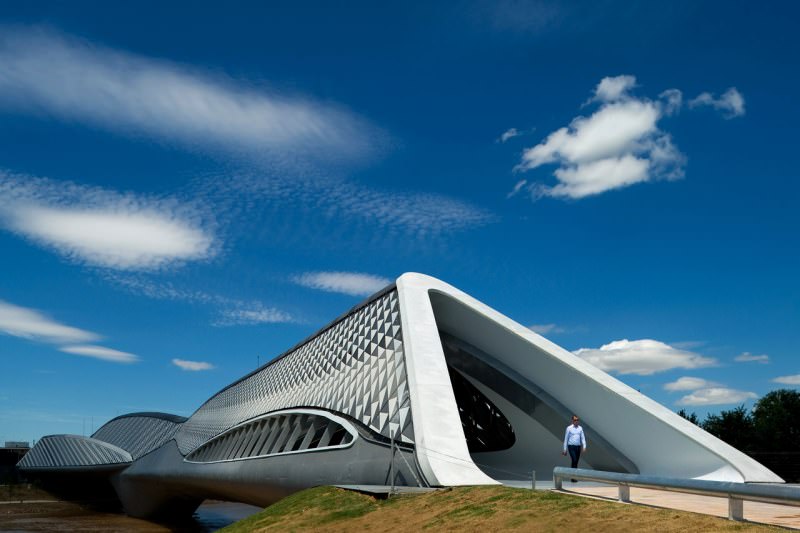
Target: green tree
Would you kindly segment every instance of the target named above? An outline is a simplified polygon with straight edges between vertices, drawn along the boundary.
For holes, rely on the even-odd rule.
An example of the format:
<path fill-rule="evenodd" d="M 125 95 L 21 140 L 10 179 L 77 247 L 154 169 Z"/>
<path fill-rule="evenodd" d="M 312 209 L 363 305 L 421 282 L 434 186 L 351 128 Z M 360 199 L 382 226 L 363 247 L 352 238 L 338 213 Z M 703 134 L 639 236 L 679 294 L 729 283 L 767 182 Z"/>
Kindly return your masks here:
<path fill-rule="evenodd" d="M 765 451 L 780 452 L 797 451 L 800 444 L 800 391 L 788 389 L 780 389 L 768 393 L 756 402 L 753 411 L 752 419 L 756 437 L 755 443 L 757 451 Z"/>
<path fill-rule="evenodd" d="M 676 413 L 680 416 L 696 425 L 700 426 L 700 421 L 696 413 L 692 412 L 691 414 L 687 414 L 686 409 L 681 409 Z"/>
<path fill-rule="evenodd" d="M 701 427 L 705 430 L 741 451 L 748 451 L 753 449 L 756 443 L 756 436 L 753 418 L 742 404 L 734 409 L 727 411 L 721 411 L 719 415 L 708 414 Z"/>

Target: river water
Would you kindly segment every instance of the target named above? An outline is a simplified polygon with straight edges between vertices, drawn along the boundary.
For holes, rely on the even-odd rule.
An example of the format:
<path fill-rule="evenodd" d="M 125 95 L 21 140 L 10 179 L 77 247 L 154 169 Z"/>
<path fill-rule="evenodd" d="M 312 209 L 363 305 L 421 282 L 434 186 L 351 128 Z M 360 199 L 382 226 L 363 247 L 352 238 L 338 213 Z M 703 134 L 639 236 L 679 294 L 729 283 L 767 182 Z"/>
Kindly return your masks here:
<path fill-rule="evenodd" d="M 60 501 L 28 501 L 23 503 L 17 502 L 0 502 L 0 531 L 5 533 L 18 532 L 43 532 L 76 533 L 80 532 L 103 533 L 119 532 L 150 533 L 182 532 L 189 533 L 207 533 L 212 532 L 260 511 L 261 508 L 237 503 L 214 501 L 206 501 L 197 510 L 190 520 L 171 524 L 161 524 L 133 518 L 120 513 L 112 513 L 93 510 L 73 503 Z"/>

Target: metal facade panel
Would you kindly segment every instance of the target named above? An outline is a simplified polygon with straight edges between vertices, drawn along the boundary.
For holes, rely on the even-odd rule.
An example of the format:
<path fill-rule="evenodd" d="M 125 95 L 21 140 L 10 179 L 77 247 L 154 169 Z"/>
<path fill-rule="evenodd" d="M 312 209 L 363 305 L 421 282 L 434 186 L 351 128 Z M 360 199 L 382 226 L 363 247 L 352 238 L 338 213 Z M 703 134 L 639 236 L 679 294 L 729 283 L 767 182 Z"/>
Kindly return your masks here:
<path fill-rule="evenodd" d="M 409 443 L 414 441 L 412 419 L 408 414 L 410 407 L 397 290 L 391 290 L 348 315 L 292 351 L 255 373 L 222 391 L 203 405 L 176 433 L 176 440 L 182 453 L 186 454 L 222 432 L 244 421 L 276 410 L 297 407 L 318 407 L 349 415 L 383 436 Z"/>
<path fill-rule="evenodd" d="M 181 425 L 180 420 L 186 420 L 170 415 L 162 415 L 158 413 L 141 413 L 119 417 L 111 420 L 92 435 L 93 438 L 112 444 L 129 452 L 135 460 L 157 448 L 173 437 Z"/>
<path fill-rule="evenodd" d="M 130 463 L 133 459 L 129 453 L 113 445 L 87 437 L 72 435 L 56 435 L 44 437 L 29 451 L 18 465 L 21 469 L 82 467 L 86 467 Z"/>

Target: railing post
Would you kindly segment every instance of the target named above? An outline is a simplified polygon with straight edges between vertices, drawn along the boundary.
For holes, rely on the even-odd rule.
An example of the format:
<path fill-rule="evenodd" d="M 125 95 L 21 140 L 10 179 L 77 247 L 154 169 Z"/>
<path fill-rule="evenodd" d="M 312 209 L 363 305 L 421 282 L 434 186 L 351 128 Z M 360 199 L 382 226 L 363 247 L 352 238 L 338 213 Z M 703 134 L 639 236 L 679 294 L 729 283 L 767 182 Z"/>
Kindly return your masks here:
<path fill-rule="evenodd" d="M 618 484 L 618 501 L 623 502 L 630 502 L 630 488 L 628 485 Z"/>
<path fill-rule="evenodd" d="M 536 472 L 537 471 L 533 470 L 532 473 L 531 489 L 534 490 L 536 489 Z"/>
<path fill-rule="evenodd" d="M 742 521 L 744 520 L 743 511 L 743 499 L 729 496 L 728 503 L 728 520 Z"/>

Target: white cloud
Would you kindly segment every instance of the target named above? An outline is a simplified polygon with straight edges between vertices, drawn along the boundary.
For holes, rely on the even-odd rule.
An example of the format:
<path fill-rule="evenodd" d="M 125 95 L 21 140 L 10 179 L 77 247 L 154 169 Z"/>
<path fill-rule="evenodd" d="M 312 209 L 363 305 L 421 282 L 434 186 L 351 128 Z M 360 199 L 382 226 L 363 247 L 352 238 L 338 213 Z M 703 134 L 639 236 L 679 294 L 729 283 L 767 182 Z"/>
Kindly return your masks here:
<path fill-rule="evenodd" d="M 628 98 L 628 91 L 636 86 L 636 78 L 631 75 L 622 75 L 614 77 L 606 77 L 601 80 L 595 89 L 593 101 L 612 102 Z"/>
<path fill-rule="evenodd" d="M 688 377 L 682 377 L 675 381 L 665 384 L 663 388 L 670 392 L 693 390 L 697 390 L 705 388 L 716 387 L 720 384 L 700 378 L 686 376 Z"/>
<path fill-rule="evenodd" d="M 560 183 L 549 190 L 548 194 L 557 197 L 580 198 L 604 192 L 611 189 L 620 188 L 640 182 L 648 180 L 650 163 L 647 159 L 639 159 L 629 154 L 621 158 L 608 158 L 576 166 L 556 169 L 555 174 Z"/>
<path fill-rule="evenodd" d="M 207 362 L 203 362 L 186 360 L 176 358 L 172 358 L 172 363 L 177 366 L 183 370 L 188 371 L 201 371 L 213 369 L 214 367 L 213 365 Z"/>
<path fill-rule="evenodd" d="M 356 296 L 368 296 L 390 284 L 392 280 L 382 277 L 368 274 L 351 272 L 309 272 L 294 277 L 293 281 L 298 284 L 310 288 L 331 292 L 341 293 Z"/>
<path fill-rule="evenodd" d="M 15 111 L 22 109 L 49 114 L 66 120 L 83 122 L 123 133 L 142 134 L 187 145 L 213 147 L 236 153 L 243 151 L 253 156 L 284 154 L 288 151 L 300 151 L 309 156 L 355 156 L 367 150 L 376 131 L 351 114 L 333 106 L 297 96 L 290 96 L 199 72 L 170 63 L 110 49 L 82 40 L 38 28 L 3 27 L 0 42 L 0 104 Z"/>
<path fill-rule="evenodd" d="M 133 354 L 99 346 L 83 345 L 67 346 L 59 348 L 60 351 L 71 354 L 95 358 L 107 361 L 121 363 L 133 363 L 139 360 L 138 356 Z"/>
<path fill-rule="evenodd" d="M 228 176 L 207 180 L 203 194 L 227 199 L 231 193 L 247 195 L 248 201 L 264 199 L 280 199 L 282 207 L 296 206 L 298 210 L 307 209 L 311 216 L 343 217 L 367 223 L 372 235 L 376 227 L 389 230 L 404 230 L 419 237 L 480 226 L 496 221 L 497 217 L 487 210 L 445 195 L 428 193 L 382 191 L 326 176 L 299 176 L 290 181 L 282 179 L 267 179 L 260 175 L 240 174 L 234 177 Z M 254 212 L 250 216 L 257 217 L 262 213 Z M 296 211 L 291 215 L 296 218 Z"/>
<path fill-rule="evenodd" d="M 211 324 L 218 326 L 251 325 L 270 323 L 285 323 L 294 322 L 295 320 L 290 314 L 275 308 L 266 308 L 259 306 L 251 308 L 226 309 L 220 312 L 220 317 Z"/>
<path fill-rule="evenodd" d="M 543 335 L 550 333 L 564 333 L 564 328 L 552 323 L 549 324 L 536 324 L 528 326 L 529 329 L 538 334 Z"/>
<path fill-rule="evenodd" d="M 218 316 L 211 324 L 217 326 L 252 325 L 266 323 L 282 323 L 297 322 L 296 318 L 289 313 L 276 308 L 267 306 L 258 300 L 244 301 L 203 291 L 179 288 L 169 282 L 153 282 L 140 275 L 122 275 L 114 273 L 105 275 L 105 279 L 111 283 L 134 294 L 141 295 L 152 299 L 163 300 L 179 301 L 216 307 Z"/>
<path fill-rule="evenodd" d="M 737 362 L 757 362 L 763 364 L 769 363 L 769 356 L 765 354 L 757 355 L 752 354 L 748 352 L 744 352 L 733 359 Z"/>
<path fill-rule="evenodd" d="M 49 318 L 38 311 L 22 307 L 0 300 L 0 331 L 8 335 L 24 338 L 40 342 L 54 343 L 71 342 L 89 342 L 97 340 L 101 337 L 92 332 L 66 325 Z"/>
<path fill-rule="evenodd" d="M 745 115 L 745 101 L 743 96 L 735 87 L 731 87 L 717 99 L 712 93 L 704 92 L 689 102 L 689 107 L 694 108 L 704 106 L 709 106 L 721 112 L 724 118 L 729 119 Z"/>
<path fill-rule="evenodd" d="M 215 240 L 207 222 L 203 221 L 197 209 L 170 199 L 150 199 L 67 183 L 60 183 L 45 179 L 19 177 L 0 172 L 0 224 L 8 230 L 56 252 L 71 260 L 88 265 L 123 270 L 151 270 L 191 260 L 211 258 L 216 252 Z"/>
<path fill-rule="evenodd" d="M 682 177 L 685 158 L 672 143 L 670 135 L 658 129 L 658 121 L 667 113 L 674 112 L 675 96 L 667 97 L 666 103 L 631 96 L 628 91 L 636 85 L 634 76 L 621 76 L 614 78 L 604 78 L 596 88 L 593 100 L 601 102 L 600 108 L 588 117 L 580 116 L 572 120 L 569 126 L 554 131 L 541 143 L 524 151 L 521 162 L 515 167 L 515 171 L 529 171 L 548 164 L 557 164 L 558 168 L 553 172 L 559 184 L 549 187 L 536 183 L 526 186 L 532 194 L 571 198 L 576 199 L 656 179 L 677 179 Z"/>
<path fill-rule="evenodd" d="M 710 387 L 712 388 L 701 389 L 683 397 L 675 403 L 676 405 L 685 406 L 702 406 L 732 404 L 742 403 L 750 399 L 754 399 L 758 397 L 756 393 L 721 387 Z"/>
<path fill-rule="evenodd" d="M 691 369 L 716 365 L 716 360 L 689 351 L 677 349 L 659 341 L 646 339 L 631 341 L 624 339 L 605 344 L 598 349 L 581 348 L 573 353 L 602 370 L 624 374 L 651 375 L 655 373 L 678 368 Z"/>
<path fill-rule="evenodd" d="M 663 104 L 662 109 L 665 115 L 671 115 L 677 113 L 683 105 L 683 95 L 681 91 L 677 89 L 667 89 L 660 94 L 659 98 L 663 100 Z"/>
<path fill-rule="evenodd" d="M 500 135 L 497 142 L 504 143 L 510 139 L 519 136 L 523 133 L 515 128 L 510 128 Z"/>
<path fill-rule="evenodd" d="M 796 385 L 800 386 L 800 374 L 795 374 L 797 375 L 793 375 L 781 376 L 777 377 L 772 380 L 773 382 L 788 385 Z"/>

